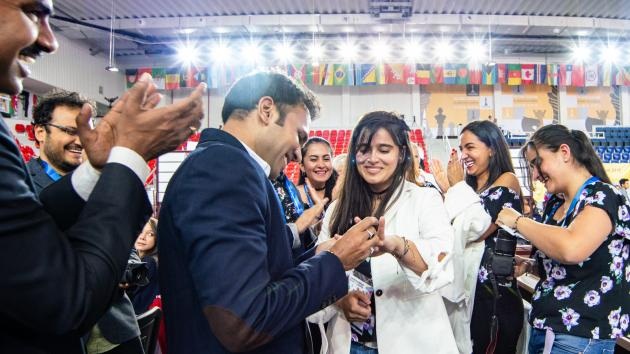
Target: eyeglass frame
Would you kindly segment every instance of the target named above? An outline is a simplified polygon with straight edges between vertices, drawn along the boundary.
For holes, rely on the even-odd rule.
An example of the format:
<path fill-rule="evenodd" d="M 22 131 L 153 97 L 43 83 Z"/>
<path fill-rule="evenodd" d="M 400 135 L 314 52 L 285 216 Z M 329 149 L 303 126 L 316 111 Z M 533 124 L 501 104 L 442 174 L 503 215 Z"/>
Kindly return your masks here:
<path fill-rule="evenodd" d="M 66 134 L 73 137 L 78 135 L 78 128 L 74 127 L 65 126 L 59 125 L 52 123 L 45 123 L 40 125 L 45 126 L 52 126 L 60 130 Z"/>

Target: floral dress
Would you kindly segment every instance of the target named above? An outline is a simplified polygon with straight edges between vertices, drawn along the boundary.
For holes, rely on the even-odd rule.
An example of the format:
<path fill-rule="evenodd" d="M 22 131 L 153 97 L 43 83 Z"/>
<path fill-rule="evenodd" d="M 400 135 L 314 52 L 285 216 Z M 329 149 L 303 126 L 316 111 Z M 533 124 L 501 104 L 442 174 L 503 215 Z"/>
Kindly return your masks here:
<path fill-rule="evenodd" d="M 492 283 L 493 275 L 489 273 L 489 266 L 491 259 L 491 253 L 494 249 L 497 230 L 485 239 L 485 251 L 479 268 L 471 322 L 471 335 L 473 343 L 473 353 L 482 353 L 493 352 L 489 347 L 496 346 L 493 353 L 515 353 L 518 340 L 523 324 L 524 312 L 521 295 L 518 290 L 516 279 L 500 280 L 496 282 L 498 294 L 495 293 Z M 520 212 L 522 211 L 522 203 L 519 194 L 505 186 L 497 186 L 488 189 L 480 194 L 482 204 L 494 223 L 503 207 L 510 207 Z M 495 300 L 496 306 L 497 326 L 495 335 L 491 336 Z"/>
<path fill-rule="evenodd" d="M 583 262 L 573 265 L 563 264 L 548 257 L 538 249 L 535 254 L 540 269 L 544 271 L 532 297 L 532 309 L 529 321 L 534 328 L 543 329 L 549 328 L 558 333 L 563 333 L 586 338 L 601 339 L 613 339 L 628 334 L 630 307 L 630 263 L 628 259 L 630 251 L 630 206 L 618 190 L 599 180 L 585 187 L 580 195 L 575 208 L 564 224 L 568 226 L 587 205 L 603 210 L 609 217 L 613 226 L 613 231 L 601 245 Z M 557 225 L 551 216 L 565 200 L 554 196 L 547 203 L 544 213 L 544 219 L 547 224 Z"/>

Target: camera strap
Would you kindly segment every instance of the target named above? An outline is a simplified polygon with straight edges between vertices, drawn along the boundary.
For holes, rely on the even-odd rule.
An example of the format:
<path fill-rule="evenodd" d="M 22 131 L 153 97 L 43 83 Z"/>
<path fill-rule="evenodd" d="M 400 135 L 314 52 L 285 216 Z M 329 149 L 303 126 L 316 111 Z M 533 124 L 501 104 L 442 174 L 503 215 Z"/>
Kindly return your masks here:
<path fill-rule="evenodd" d="M 571 202 L 568 208 L 564 217 L 561 222 L 558 226 L 562 227 L 566 227 L 566 221 L 568 217 L 574 210 L 578 202 L 583 191 L 587 186 L 599 181 L 601 180 L 596 176 L 592 176 L 587 180 L 586 180 L 578 190 Z M 548 223 L 554 215 L 561 204 L 559 203 L 555 205 L 547 216 L 545 223 Z"/>

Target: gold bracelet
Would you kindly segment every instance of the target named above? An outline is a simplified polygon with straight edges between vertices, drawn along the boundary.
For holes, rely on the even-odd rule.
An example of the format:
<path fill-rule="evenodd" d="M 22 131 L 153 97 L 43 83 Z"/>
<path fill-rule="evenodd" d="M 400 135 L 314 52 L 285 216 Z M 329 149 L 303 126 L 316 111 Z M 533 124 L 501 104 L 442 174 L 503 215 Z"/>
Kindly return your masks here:
<path fill-rule="evenodd" d="M 518 222 L 520 218 L 524 217 L 524 215 L 519 215 L 516 219 L 514 224 L 514 228 L 517 232 L 518 230 Z"/>
<path fill-rule="evenodd" d="M 392 253 L 398 260 L 402 260 L 405 255 L 409 252 L 409 242 L 405 237 L 401 237 L 401 238 L 403 241 L 403 246 L 404 244 L 403 251 L 400 255 L 393 253 Z"/>

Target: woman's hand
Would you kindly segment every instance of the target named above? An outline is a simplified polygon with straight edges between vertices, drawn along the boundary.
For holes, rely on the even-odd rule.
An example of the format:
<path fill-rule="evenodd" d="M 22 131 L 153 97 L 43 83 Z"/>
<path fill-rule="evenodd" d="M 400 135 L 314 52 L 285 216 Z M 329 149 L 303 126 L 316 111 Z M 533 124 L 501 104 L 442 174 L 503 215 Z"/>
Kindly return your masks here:
<path fill-rule="evenodd" d="M 363 292 L 354 290 L 350 292 L 336 303 L 339 308 L 341 308 L 344 313 L 346 319 L 350 322 L 363 322 L 369 319 L 371 313 L 370 300 L 370 296 Z"/>
<path fill-rule="evenodd" d="M 464 171 L 463 166 L 455 149 L 454 148 L 451 152 L 447 168 L 447 178 L 450 186 L 452 186 L 463 180 L 464 180 Z"/>
<path fill-rule="evenodd" d="M 445 193 L 449 189 L 450 185 L 448 178 L 447 171 L 443 167 L 440 161 L 436 159 L 432 159 L 429 163 L 431 173 L 432 173 L 435 178 L 438 185 L 442 192 Z"/>
<path fill-rule="evenodd" d="M 504 207 L 498 215 L 495 223 L 500 226 L 504 225 L 515 230 L 516 230 L 516 221 L 518 217 L 522 215 L 512 208 Z"/>

